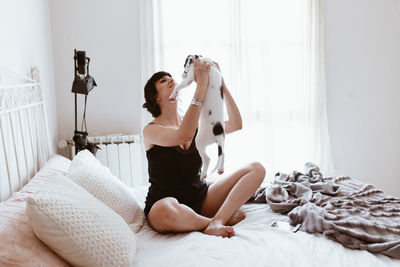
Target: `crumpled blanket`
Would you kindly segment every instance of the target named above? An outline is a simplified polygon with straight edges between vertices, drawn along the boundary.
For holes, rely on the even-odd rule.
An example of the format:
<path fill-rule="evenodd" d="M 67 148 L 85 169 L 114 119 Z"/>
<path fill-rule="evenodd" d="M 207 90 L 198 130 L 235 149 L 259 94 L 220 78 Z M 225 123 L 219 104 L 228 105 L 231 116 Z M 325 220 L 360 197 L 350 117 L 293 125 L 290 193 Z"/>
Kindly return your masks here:
<path fill-rule="evenodd" d="M 400 198 L 387 196 L 380 190 L 369 184 L 365 184 L 347 176 L 323 177 L 317 165 L 309 161 L 305 166 L 305 173 L 294 171 L 288 175 L 280 172 L 276 173 L 274 181 L 271 186 L 258 189 L 248 202 L 253 203 L 268 203 L 273 211 L 287 214 L 292 224 L 301 224 L 300 230 L 310 233 L 321 233 L 329 239 L 339 242 L 346 247 L 354 249 L 363 249 L 374 253 L 378 252 L 396 258 L 400 258 Z"/>

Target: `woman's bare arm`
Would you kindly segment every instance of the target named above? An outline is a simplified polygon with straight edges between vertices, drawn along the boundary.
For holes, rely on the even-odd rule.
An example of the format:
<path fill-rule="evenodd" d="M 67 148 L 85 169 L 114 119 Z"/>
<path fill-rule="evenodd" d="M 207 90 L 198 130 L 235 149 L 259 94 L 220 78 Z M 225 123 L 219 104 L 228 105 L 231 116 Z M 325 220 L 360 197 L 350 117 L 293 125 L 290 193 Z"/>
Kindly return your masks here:
<path fill-rule="evenodd" d="M 223 78 L 222 79 L 222 84 L 224 99 L 228 114 L 228 121 L 225 121 L 225 130 L 226 134 L 234 132 L 238 130 L 242 129 L 242 118 L 239 110 L 234 100 L 227 87 Z M 215 66 L 217 67 L 219 71 L 221 71 L 219 66 L 217 62 L 214 62 Z"/>
<path fill-rule="evenodd" d="M 143 131 L 143 134 L 146 140 L 145 142 L 149 145 L 172 146 L 179 145 L 192 140 L 198 125 L 201 107 L 196 105 L 190 105 L 178 129 L 167 127 L 157 124 L 151 124 L 146 126 Z M 195 79 L 197 86 L 194 96 L 195 99 L 203 101 L 209 80 L 209 72 L 211 67 L 207 62 L 202 63 L 198 60 L 194 62 Z"/>
<path fill-rule="evenodd" d="M 225 130 L 226 134 L 234 132 L 238 130 L 242 129 L 242 118 L 239 110 L 232 96 L 226 86 L 226 85 L 223 78 L 222 80 L 222 84 L 224 99 L 228 114 L 228 119 L 225 123 Z"/>

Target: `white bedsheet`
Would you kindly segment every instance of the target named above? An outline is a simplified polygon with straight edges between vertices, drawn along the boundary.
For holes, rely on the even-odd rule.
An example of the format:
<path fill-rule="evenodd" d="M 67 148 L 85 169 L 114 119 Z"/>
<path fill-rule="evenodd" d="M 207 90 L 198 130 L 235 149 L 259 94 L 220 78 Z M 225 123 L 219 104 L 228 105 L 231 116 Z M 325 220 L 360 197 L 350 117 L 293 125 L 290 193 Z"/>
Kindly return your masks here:
<path fill-rule="evenodd" d="M 348 249 L 339 244 L 320 235 L 313 235 L 299 231 L 295 233 L 287 232 L 283 230 L 269 227 L 270 223 L 275 219 L 287 220 L 286 216 L 274 213 L 266 204 L 246 204 L 240 209 L 245 211 L 247 215 L 246 219 L 234 226 L 236 235 L 231 238 L 225 238 L 207 235 L 197 232 L 174 234 L 160 234 L 156 232 L 146 223 L 138 234 L 138 249 L 135 259 L 135 263 L 137 267 L 178 266 L 204 267 L 221 266 L 250 266 L 276 266 L 280 267 L 293 266 L 324 266 L 341 266 L 348 267 L 360 266 L 364 267 L 391 266 L 400 266 L 400 261 L 380 254 L 372 254 L 366 251 Z M 147 191 L 147 187 L 138 187 L 133 190 L 138 197 L 143 207 Z"/>

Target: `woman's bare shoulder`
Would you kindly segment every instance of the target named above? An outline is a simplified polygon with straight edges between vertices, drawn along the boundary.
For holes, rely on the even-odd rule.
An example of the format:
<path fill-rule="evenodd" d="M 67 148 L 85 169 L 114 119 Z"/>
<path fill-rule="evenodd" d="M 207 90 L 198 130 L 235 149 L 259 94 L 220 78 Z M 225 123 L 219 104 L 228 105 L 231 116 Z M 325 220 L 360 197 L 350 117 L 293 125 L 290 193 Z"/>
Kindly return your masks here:
<path fill-rule="evenodd" d="M 143 136 L 145 139 L 149 137 L 155 133 L 159 127 L 160 125 L 157 124 L 153 122 L 150 122 L 150 123 L 146 125 L 143 129 Z"/>
<path fill-rule="evenodd" d="M 172 146 L 183 143 L 181 136 L 179 134 L 179 129 L 175 127 L 162 125 L 157 123 L 153 123 L 145 126 L 143 130 L 143 135 L 144 143 L 146 150 L 150 149 L 151 147 L 155 145 L 168 146 Z"/>
<path fill-rule="evenodd" d="M 154 123 L 148 123 L 143 129 L 143 140 L 145 148 L 146 151 L 153 147 L 154 145 L 151 140 L 152 140 L 152 137 L 155 133 L 156 124 Z"/>

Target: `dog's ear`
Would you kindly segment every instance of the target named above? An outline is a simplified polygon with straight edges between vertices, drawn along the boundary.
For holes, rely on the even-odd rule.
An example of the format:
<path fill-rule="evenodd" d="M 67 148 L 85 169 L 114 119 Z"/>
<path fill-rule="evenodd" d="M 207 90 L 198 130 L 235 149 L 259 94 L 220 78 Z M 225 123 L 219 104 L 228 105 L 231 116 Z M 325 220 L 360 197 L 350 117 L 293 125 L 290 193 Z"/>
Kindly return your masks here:
<path fill-rule="evenodd" d="M 187 57 L 185 61 L 184 66 L 185 68 L 187 64 L 191 64 L 192 62 L 193 55 L 192 57 L 192 55 L 190 55 L 188 56 Z"/>

